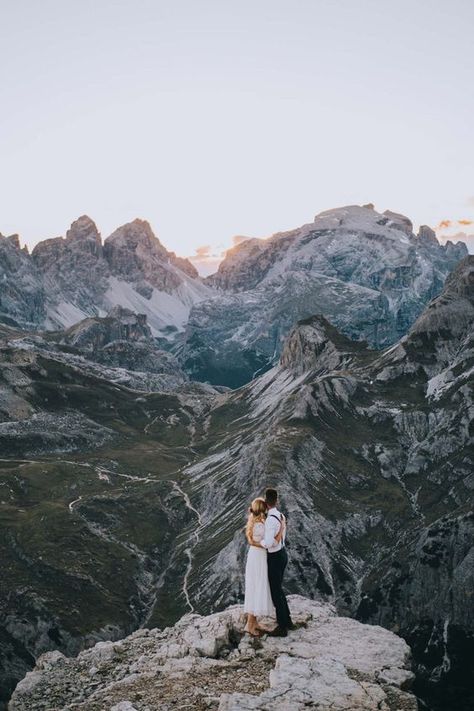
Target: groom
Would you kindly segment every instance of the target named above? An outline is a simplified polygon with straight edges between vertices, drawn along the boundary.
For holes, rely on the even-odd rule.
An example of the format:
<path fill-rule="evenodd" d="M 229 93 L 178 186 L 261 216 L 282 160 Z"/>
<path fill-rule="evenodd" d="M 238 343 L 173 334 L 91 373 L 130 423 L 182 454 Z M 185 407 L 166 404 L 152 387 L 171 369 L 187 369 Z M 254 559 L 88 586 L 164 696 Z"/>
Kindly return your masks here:
<path fill-rule="evenodd" d="M 286 598 L 282 588 L 284 572 L 288 561 L 288 557 L 285 545 L 285 530 L 280 542 L 274 540 L 282 525 L 283 516 L 277 508 L 278 496 L 276 489 L 267 488 L 265 492 L 265 501 L 267 505 L 267 514 L 264 537 L 261 545 L 267 549 L 268 575 L 272 600 L 276 609 L 277 627 L 268 635 L 278 637 L 283 637 L 287 635 L 289 629 L 294 629 Z"/>

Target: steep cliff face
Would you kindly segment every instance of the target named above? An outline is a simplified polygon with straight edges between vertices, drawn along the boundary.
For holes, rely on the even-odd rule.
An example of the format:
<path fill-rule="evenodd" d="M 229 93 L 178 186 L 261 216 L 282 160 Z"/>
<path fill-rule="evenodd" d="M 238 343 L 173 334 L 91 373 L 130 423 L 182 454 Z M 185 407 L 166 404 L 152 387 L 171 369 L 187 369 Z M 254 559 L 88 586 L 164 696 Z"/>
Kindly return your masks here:
<path fill-rule="evenodd" d="M 215 709 L 222 711 L 266 710 L 270 707 L 276 711 L 302 711 L 312 706 L 323 711 L 417 711 L 417 701 L 410 691 L 413 675 L 410 669 L 410 652 L 406 643 L 395 635 L 379 627 L 367 626 L 350 619 L 337 617 L 332 606 L 293 595 L 290 602 L 294 620 L 301 626 L 284 640 L 264 637 L 260 643 L 253 642 L 243 630 L 245 619 L 239 606 L 211 616 L 186 615 L 173 628 L 141 630 L 118 642 L 102 642 L 71 660 L 57 652 L 47 653 L 40 658 L 35 669 L 17 686 L 9 705 L 9 711 L 35 711 L 53 707 L 92 711 L 143 711 L 155 711 L 174 708 Z"/>
<path fill-rule="evenodd" d="M 43 241 L 36 245 L 32 253 L 32 259 L 44 281 L 47 316 L 44 326 L 52 328 L 71 324 L 87 315 L 95 314 L 106 289 L 108 270 L 103 254 L 101 239 L 95 224 L 88 216 L 82 216 L 72 224 L 65 237 L 59 237 Z"/>
<path fill-rule="evenodd" d="M 18 235 L 13 235 L 6 237 L 0 234 L 0 323 L 9 324 L 13 326 L 29 328 L 33 327 L 45 318 L 45 302 L 44 285 L 32 262 L 27 248 L 21 248 Z"/>
<path fill-rule="evenodd" d="M 71 347 L 70 351 L 89 360 L 112 367 L 145 374 L 166 374 L 174 376 L 176 382 L 184 383 L 187 378 L 172 354 L 159 348 L 148 324 L 146 314 L 137 314 L 120 306 L 116 306 L 104 317 L 91 317 L 80 322 L 59 335 L 57 339 L 49 338 L 50 342 L 57 340 L 60 346 L 66 345 Z M 150 382 L 155 388 L 166 389 L 165 384 L 151 378 Z"/>
<path fill-rule="evenodd" d="M 192 308 L 187 328 L 183 356 L 186 367 L 193 377 L 234 386 L 248 382 L 256 372 L 275 364 L 286 336 L 296 321 L 320 313 L 351 338 L 364 339 L 377 349 L 391 344 L 404 335 L 429 300 L 440 292 L 446 275 L 467 252 L 464 244 L 441 246 L 430 228 L 423 226 L 416 236 L 408 218 L 389 211 L 379 214 L 370 206 L 350 206 L 320 213 L 312 223 L 291 232 L 278 234 L 267 240 L 251 240 L 241 243 L 228 252 L 217 273 L 206 280 L 225 294 Z"/>
<path fill-rule="evenodd" d="M 159 240 L 154 235 L 148 222 L 138 219 L 119 228 L 106 239 L 104 245 L 104 253 L 111 270 L 115 275 L 123 277 L 128 281 L 139 282 L 144 281 L 161 291 L 171 293 L 180 286 L 182 279 L 176 271 L 170 267 L 176 260 L 176 256 L 166 250 Z M 180 264 L 185 267 L 185 273 L 192 278 L 198 278 L 198 273 L 191 263 L 183 259 Z"/>

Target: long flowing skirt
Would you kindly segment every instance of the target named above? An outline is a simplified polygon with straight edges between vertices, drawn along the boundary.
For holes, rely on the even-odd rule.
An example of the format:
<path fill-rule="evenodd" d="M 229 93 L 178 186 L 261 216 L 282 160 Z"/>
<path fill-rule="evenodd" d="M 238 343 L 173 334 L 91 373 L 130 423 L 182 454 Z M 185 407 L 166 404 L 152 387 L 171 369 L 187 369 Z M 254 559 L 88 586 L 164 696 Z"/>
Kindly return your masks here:
<path fill-rule="evenodd" d="M 247 558 L 245 574 L 245 591 L 244 612 L 252 614 L 256 616 L 275 616 L 275 609 L 272 601 L 268 579 L 267 556 L 267 550 L 250 545 Z"/>

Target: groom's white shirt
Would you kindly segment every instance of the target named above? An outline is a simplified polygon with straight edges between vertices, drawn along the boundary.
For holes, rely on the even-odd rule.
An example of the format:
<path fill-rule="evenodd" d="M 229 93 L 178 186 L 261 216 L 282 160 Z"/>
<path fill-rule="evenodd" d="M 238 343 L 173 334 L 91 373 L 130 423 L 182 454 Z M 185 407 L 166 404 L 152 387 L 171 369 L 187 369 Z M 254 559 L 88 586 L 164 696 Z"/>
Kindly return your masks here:
<path fill-rule="evenodd" d="M 281 525 L 282 515 L 275 506 L 267 511 L 267 517 L 265 523 L 264 538 L 261 542 L 262 546 L 267 549 L 269 553 L 273 553 L 282 549 L 282 542 L 276 542 L 274 537 L 278 534 Z M 283 543 L 285 536 L 285 532 L 283 535 Z"/>

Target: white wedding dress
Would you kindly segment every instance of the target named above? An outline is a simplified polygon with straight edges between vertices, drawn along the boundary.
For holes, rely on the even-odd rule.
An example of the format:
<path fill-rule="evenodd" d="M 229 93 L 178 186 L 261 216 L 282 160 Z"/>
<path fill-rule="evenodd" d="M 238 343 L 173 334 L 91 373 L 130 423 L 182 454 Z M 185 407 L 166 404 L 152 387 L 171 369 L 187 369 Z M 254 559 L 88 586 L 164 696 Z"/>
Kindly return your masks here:
<path fill-rule="evenodd" d="M 245 574 L 245 591 L 244 612 L 252 614 L 256 616 L 275 616 L 275 609 L 272 601 L 271 596 L 268 578 L 267 559 L 267 553 L 266 549 L 250 545 L 248 553 Z M 253 537 L 254 541 L 259 542 L 264 539 L 264 523 L 256 522 L 253 528 Z"/>

